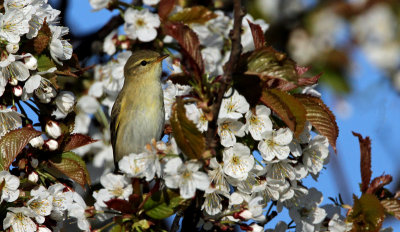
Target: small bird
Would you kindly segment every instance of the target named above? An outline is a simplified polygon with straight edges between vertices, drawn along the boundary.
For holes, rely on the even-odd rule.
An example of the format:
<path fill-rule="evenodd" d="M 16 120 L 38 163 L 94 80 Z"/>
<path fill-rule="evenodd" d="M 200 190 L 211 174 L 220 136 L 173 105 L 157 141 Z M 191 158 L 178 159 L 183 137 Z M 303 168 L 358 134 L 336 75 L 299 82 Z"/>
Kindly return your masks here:
<path fill-rule="evenodd" d="M 113 149 L 114 163 L 117 171 L 118 169 L 118 163 L 123 157 L 133 153 L 139 154 L 144 151 L 146 144 L 150 143 L 152 139 L 159 140 L 162 134 L 164 127 L 165 115 L 163 97 L 163 91 L 161 83 L 162 61 L 169 55 L 161 55 L 157 52 L 149 50 L 141 50 L 133 52 L 124 67 L 124 74 L 125 78 L 123 87 L 118 96 L 112 108 L 110 128 L 111 134 L 111 141 Z"/>

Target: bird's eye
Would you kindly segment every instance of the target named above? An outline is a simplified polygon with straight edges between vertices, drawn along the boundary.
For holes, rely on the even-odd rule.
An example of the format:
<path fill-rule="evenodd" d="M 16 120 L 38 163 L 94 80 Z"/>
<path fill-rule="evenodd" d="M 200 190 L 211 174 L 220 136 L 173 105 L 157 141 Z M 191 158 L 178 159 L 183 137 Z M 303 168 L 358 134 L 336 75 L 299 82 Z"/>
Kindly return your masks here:
<path fill-rule="evenodd" d="M 144 60 L 142 61 L 141 62 L 140 64 L 143 66 L 146 66 L 148 62 Z"/>

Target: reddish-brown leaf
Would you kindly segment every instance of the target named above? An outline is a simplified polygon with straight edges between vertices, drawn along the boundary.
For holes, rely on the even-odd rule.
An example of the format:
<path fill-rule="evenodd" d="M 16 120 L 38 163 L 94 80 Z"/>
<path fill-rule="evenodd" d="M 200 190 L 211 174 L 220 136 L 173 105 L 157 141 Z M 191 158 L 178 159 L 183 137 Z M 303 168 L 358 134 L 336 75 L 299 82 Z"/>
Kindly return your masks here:
<path fill-rule="evenodd" d="M 81 134 L 71 134 L 63 149 L 64 152 L 69 151 L 76 148 L 93 143 L 94 142 L 98 141 L 99 140 L 94 140 L 89 136 Z"/>
<path fill-rule="evenodd" d="M 178 22 L 167 22 L 163 28 L 165 34 L 169 35 L 178 41 L 178 42 L 181 47 L 183 55 L 187 58 L 188 63 L 195 73 L 197 77 L 201 78 L 200 77 L 203 73 L 204 69 L 204 65 L 200 49 L 200 45 L 199 40 L 195 32 L 193 31 L 187 26 L 182 23 Z M 183 63 L 187 59 L 182 59 Z"/>
<path fill-rule="evenodd" d="M 172 108 L 172 113 L 170 121 L 173 130 L 173 134 L 177 144 L 184 154 L 188 156 L 191 159 L 202 159 L 202 156 L 205 150 L 205 139 L 201 132 L 199 131 L 194 123 L 186 117 L 186 111 L 184 107 L 184 104 L 181 98 L 177 98 L 176 104 Z"/>
<path fill-rule="evenodd" d="M 71 152 L 65 152 L 65 153 L 53 157 L 48 161 L 48 165 L 46 166 L 46 170 L 51 173 L 57 177 L 61 177 L 64 175 L 70 178 L 79 184 L 84 188 L 85 184 L 89 184 L 91 183 L 89 174 L 87 170 L 85 162 L 77 155 Z"/>
<path fill-rule="evenodd" d="M 275 89 L 271 89 L 269 90 L 265 90 L 262 94 L 260 101 L 267 106 L 278 115 L 293 132 L 297 138 L 303 130 L 306 122 L 306 111 L 303 106 L 296 98 L 289 94 L 285 92 Z"/>
<path fill-rule="evenodd" d="M 260 25 L 252 23 L 251 21 L 247 20 L 249 24 L 252 34 L 254 44 L 255 48 L 256 49 L 257 49 L 261 48 L 265 46 L 265 41 L 264 34 L 260 26 Z"/>
<path fill-rule="evenodd" d="M 8 170 L 11 164 L 24 147 L 28 144 L 30 140 L 42 134 L 41 132 L 29 127 L 25 127 L 23 128 L 17 129 L 9 132 L 3 136 L 0 140 L 0 171 L 4 170 Z"/>
<path fill-rule="evenodd" d="M 399 221 L 400 219 L 400 200 L 396 199 L 383 199 L 385 200 L 381 200 L 381 204 L 382 204 L 386 212 L 392 215 L 398 219 Z"/>
<path fill-rule="evenodd" d="M 131 206 L 131 205 L 128 201 L 120 199 L 112 199 L 104 203 L 106 204 L 108 208 L 116 210 L 121 212 L 122 213 L 126 214 L 130 214 L 134 213 L 134 211 Z"/>
<path fill-rule="evenodd" d="M 310 95 L 296 94 L 295 96 L 297 100 L 301 102 L 304 106 L 307 113 L 306 114 L 307 119 L 318 132 L 323 136 L 327 137 L 330 144 L 336 153 L 336 141 L 339 134 L 339 130 L 334 115 L 330 110 L 323 102 L 320 98 L 311 96 Z"/>
<path fill-rule="evenodd" d="M 367 190 L 366 189 L 366 193 L 374 194 L 377 191 L 382 188 L 386 185 L 390 183 L 392 180 L 392 176 L 390 175 L 384 175 L 377 177 L 372 180 Z"/>
<path fill-rule="evenodd" d="M 214 12 L 203 6 L 195 6 L 193 7 L 185 8 L 174 14 L 169 17 L 169 21 L 181 22 L 185 24 L 189 24 L 194 23 L 203 24 L 210 20 L 211 19 L 218 17 L 217 16 Z"/>
<path fill-rule="evenodd" d="M 161 0 L 158 5 L 158 14 L 160 18 L 162 21 L 165 20 L 173 9 L 175 5 L 176 0 Z"/>
<path fill-rule="evenodd" d="M 371 179 L 372 172 L 371 167 L 371 141 L 369 137 L 363 138 L 361 134 L 354 132 L 352 132 L 354 136 L 358 137 L 359 142 L 360 146 L 360 161 L 361 177 L 362 181 L 361 186 L 361 193 L 365 193 L 369 186 Z"/>

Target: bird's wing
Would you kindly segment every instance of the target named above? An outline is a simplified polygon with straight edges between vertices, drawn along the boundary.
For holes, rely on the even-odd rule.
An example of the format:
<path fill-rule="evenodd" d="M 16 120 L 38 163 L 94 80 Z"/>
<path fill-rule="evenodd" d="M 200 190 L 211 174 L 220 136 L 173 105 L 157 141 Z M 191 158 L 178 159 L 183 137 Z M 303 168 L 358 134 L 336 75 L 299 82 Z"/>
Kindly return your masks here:
<path fill-rule="evenodd" d="M 113 150 L 114 155 L 114 159 L 115 161 L 116 153 L 116 143 L 118 132 L 119 126 L 119 122 L 118 117 L 120 116 L 121 104 L 121 98 L 119 97 L 117 97 L 112 109 L 110 121 L 110 128 L 111 142 Z"/>

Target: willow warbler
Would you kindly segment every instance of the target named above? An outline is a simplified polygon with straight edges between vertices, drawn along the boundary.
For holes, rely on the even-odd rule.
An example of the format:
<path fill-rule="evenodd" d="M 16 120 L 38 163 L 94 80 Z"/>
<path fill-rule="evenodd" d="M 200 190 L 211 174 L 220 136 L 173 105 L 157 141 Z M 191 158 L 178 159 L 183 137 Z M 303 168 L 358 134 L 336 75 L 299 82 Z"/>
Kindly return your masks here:
<path fill-rule="evenodd" d="M 152 139 L 159 140 L 164 127 L 164 113 L 163 92 L 161 84 L 162 61 L 169 55 L 161 55 L 157 52 L 149 50 L 140 50 L 133 53 L 128 60 L 124 67 L 124 74 L 125 78 L 123 87 L 118 96 L 112 108 L 110 128 L 115 167 L 118 169 L 118 161 L 124 157 L 132 153 L 140 153 L 144 151 L 146 144 L 150 143 Z"/>

